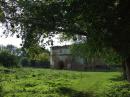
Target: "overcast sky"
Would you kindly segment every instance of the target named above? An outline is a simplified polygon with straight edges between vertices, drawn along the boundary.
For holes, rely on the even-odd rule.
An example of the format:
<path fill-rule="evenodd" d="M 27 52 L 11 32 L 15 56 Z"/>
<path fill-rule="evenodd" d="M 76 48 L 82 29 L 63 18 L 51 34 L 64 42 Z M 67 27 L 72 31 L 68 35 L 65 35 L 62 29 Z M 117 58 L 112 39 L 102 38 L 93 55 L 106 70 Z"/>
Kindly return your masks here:
<path fill-rule="evenodd" d="M 9 44 L 11 44 L 17 47 L 22 47 L 20 45 L 22 41 L 20 38 L 16 38 L 16 36 L 11 37 L 7 37 L 7 39 L 4 34 L 3 36 L 3 31 L 4 29 L 0 23 L 0 45 L 4 45 L 5 46 Z"/>
<path fill-rule="evenodd" d="M 22 41 L 21 40 L 20 38 L 16 38 L 15 36 L 13 37 L 7 37 L 7 39 L 4 35 L 3 37 L 0 37 L 0 45 L 3 45 L 7 46 L 5 45 L 11 44 L 17 47 L 22 47 L 20 45 Z"/>
<path fill-rule="evenodd" d="M 19 45 L 23 42 L 22 41 L 20 38 L 16 38 L 15 34 L 13 37 L 8 36 L 7 38 L 3 35 L 2 34 L 3 30 L 1 24 L 0 26 L 0 36 L 3 36 L 1 37 L 0 38 L 0 45 L 4 45 L 5 46 L 9 44 L 11 44 L 17 47 L 22 47 Z M 53 37 L 54 45 L 54 46 L 58 46 L 71 44 L 71 42 L 69 41 L 64 42 L 60 42 L 59 38 L 57 35 L 54 39 Z M 46 47 L 48 48 L 51 46 Z"/>

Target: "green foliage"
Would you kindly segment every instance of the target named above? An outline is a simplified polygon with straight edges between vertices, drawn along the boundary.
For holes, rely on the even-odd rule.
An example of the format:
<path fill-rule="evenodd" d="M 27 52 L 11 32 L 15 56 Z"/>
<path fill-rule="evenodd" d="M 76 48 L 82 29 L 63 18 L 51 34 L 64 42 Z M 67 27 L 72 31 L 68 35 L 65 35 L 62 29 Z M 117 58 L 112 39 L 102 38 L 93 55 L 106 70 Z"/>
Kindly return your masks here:
<path fill-rule="evenodd" d="M 22 52 L 21 48 L 18 48 L 13 45 L 10 44 L 6 46 L 0 45 L 0 51 L 6 51 L 17 56 L 21 56 Z"/>
<path fill-rule="evenodd" d="M 5 22 L 5 15 L 1 7 L 0 8 L 0 22 Z"/>
<path fill-rule="evenodd" d="M 1 68 L 0 69 L 0 83 L 2 86 L 2 90 L 0 90 L 3 96 L 1 97 L 10 97 L 14 96 L 19 97 L 51 97 L 49 96 L 54 97 L 103 97 L 104 91 L 108 85 L 112 82 L 111 79 L 115 79 L 114 78 L 119 76 L 121 74 L 118 72 L 86 72 L 59 70 L 43 69 L 25 68 L 17 68 L 12 70 L 16 72 L 12 72 L 6 73 L 5 70 L 11 71 L 11 69 Z"/>
<path fill-rule="evenodd" d="M 122 82 L 118 83 L 113 83 L 108 86 L 109 87 L 106 92 L 105 92 L 103 97 L 130 97 L 130 84 L 127 82 Z"/>
<path fill-rule="evenodd" d="M 30 66 L 30 59 L 26 57 L 22 57 L 20 60 L 19 64 L 23 66 Z"/>
<path fill-rule="evenodd" d="M 104 48 L 102 52 L 101 53 L 102 60 L 103 58 L 105 62 L 110 65 L 121 65 L 123 60 L 122 58 L 117 52 L 110 48 L 108 49 L 109 48 Z"/>
<path fill-rule="evenodd" d="M 0 62 L 3 66 L 8 67 L 13 67 L 18 65 L 18 60 L 17 56 L 14 55 L 7 51 L 1 51 L 0 54 Z"/>
<path fill-rule="evenodd" d="M 93 48 L 97 50 L 100 48 L 110 48 L 115 49 L 116 52 L 122 56 L 128 57 L 127 56 L 129 55 L 130 45 L 129 47 L 130 37 L 129 39 L 130 33 L 129 35 L 130 29 L 129 21 L 130 16 L 129 12 L 130 10 L 129 6 L 130 2 L 129 0 L 79 0 L 47 0 L 43 1 L 39 0 L 18 0 L 14 1 L 2 1 L 1 7 L 2 6 L 7 17 L 6 18 L 7 24 L 7 29 L 12 31 L 14 33 L 12 34 L 17 33 L 23 40 L 24 47 L 27 48 L 35 44 L 40 44 L 38 43 L 43 42 L 44 38 L 49 36 L 50 39 L 54 34 L 64 33 L 68 36 L 72 36 L 76 34 L 83 35 L 87 36 L 87 41 Z M 20 11 L 19 13 L 17 12 Z M 20 33 L 18 32 L 21 31 Z M 7 34 L 9 33 L 4 33 Z"/>
<path fill-rule="evenodd" d="M 39 54 L 37 60 L 45 62 L 49 62 L 49 58 L 50 58 L 48 53 L 41 53 L 43 54 Z"/>
<path fill-rule="evenodd" d="M 49 61 L 49 51 L 47 51 L 47 50 L 43 48 L 38 45 L 33 44 L 35 45 L 28 47 L 30 48 L 25 48 L 24 51 L 25 49 L 26 57 L 27 57 L 31 60 L 44 61 Z"/>
<path fill-rule="evenodd" d="M 4 86 L 0 85 L 0 97 L 4 97 L 4 92 L 3 87 Z"/>
<path fill-rule="evenodd" d="M 113 65 L 121 65 L 122 59 L 119 55 L 118 53 L 117 55 L 117 52 L 110 48 L 96 48 L 95 46 L 95 48 L 87 43 L 81 43 L 79 44 L 75 44 L 70 47 L 71 53 L 75 56 L 79 56 L 85 59 L 87 59 L 85 60 L 89 63 L 91 63 L 92 59 L 97 58 L 102 59 L 102 62 L 103 60 L 106 64 Z"/>
<path fill-rule="evenodd" d="M 128 46 L 127 44 L 129 40 L 129 37 L 125 37 L 129 35 L 129 4 L 129 0 L 117 1 L 119 0 L 111 0 L 107 1 L 103 0 L 66 0 L 62 1 L 52 0 L 48 1 L 48 0 L 44 1 L 36 0 L 29 1 L 31 0 L 19 0 L 15 1 L 11 1 L 5 2 L 3 0 L 3 5 L 0 5 L 5 8 L 4 10 L 8 18 L 6 18 L 11 25 L 11 29 L 16 29 L 16 31 L 12 30 L 15 32 L 19 31 L 18 26 L 17 27 L 18 23 L 21 28 L 22 38 L 26 40 L 22 42 L 28 45 L 23 45 L 26 47 L 35 43 L 39 42 L 42 36 L 47 37 L 51 34 L 64 32 L 65 33 L 71 35 L 76 34 L 80 34 L 88 36 L 88 42 L 89 42 L 93 44 L 94 42 L 97 47 L 104 46 L 112 47 L 114 48 L 121 53 L 122 50 L 125 53 L 124 49 Z M 17 7 L 22 10 L 21 13 L 17 13 L 18 8 Z M 9 4 L 11 3 L 15 4 L 12 6 Z M 4 6 L 4 3 L 6 3 L 6 6 Z M 121 43 L 122 44 L 117 44 L 117 43 Z M 124 47 L 122 46 L 120 45 L 124 45 Z"/>
<path fill-rule="evenodd" d="M 36 53 L 31 51 L 32 52 L 29 51 L 28 55 L 33 55 L 29 57 L 30 56 L 26 57 L 21 57 L 19 63 L 21 65 L 27 67 L 31 67 L 29 66 L 36 67 L 49 67 L 49 53 L 45 51 L 41 51 L 41 53 L 37 53 L 36 55 Z"/>
<path fill-rule="evenodd" d="M 33 45 L 33 46 L 28 47 L 30 48 L 25 49 L 26 55 L 28 58 L 32 60 L 36 60 L 39 54 L 41 54 L 43 52 L 41 48 L 37 45 Z"/>

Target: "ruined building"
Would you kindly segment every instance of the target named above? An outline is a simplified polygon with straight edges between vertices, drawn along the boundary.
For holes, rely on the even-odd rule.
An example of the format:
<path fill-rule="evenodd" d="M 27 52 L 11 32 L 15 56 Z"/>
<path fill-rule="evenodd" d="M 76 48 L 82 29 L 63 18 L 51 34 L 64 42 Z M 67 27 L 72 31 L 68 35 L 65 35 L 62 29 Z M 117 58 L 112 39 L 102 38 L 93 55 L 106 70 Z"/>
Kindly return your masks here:
<path fill-rule="evenodd" d="M 64 45 L 66 46 L 55 46 L 51 47 L 50 52 L 50 64 L 52 68 L 65 69 L 70 69 L 79 70 L 83 70 L 84 69 L 86 64 L 85 65 L 84 59 L 77 56 L 78 57 L 73 57 L 70 51 L 69 45 Z"/>
<path fill-rule="evenodd" d="M 72 55 L 70 51 L 70 46 L 68 45 L 64 45 L 66 46 L 55 46 L 51 47 L 50 52 L 50 64 L 52 68 L 63 69 L 79 70 L 85 70 L 90 69 L 88 70 L 93 69 L 106 69 L 109 67 L 102 61 L 104 60 L 102 60 L 97 57 L 98 58 L 94 58 L 91 60 L 94 60 L 90 63 L 87 63 L 86 60 L 78 56 L 74 56 L 76 57 L 72 56 Z"/>

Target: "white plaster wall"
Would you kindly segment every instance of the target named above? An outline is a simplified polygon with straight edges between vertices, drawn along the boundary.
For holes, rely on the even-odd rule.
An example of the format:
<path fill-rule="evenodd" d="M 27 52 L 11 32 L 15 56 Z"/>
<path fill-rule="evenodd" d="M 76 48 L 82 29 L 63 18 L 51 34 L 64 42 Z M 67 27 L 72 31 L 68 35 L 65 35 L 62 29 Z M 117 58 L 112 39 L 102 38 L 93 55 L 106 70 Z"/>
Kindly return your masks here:
<path fill-rule="evenodd" d="M 73 59 L 69 57 L 71 56 L 72 58 L 70 51 L 70 49 L 68 48 L 59 48 L 55 49 L 52 49 L 54 50 L 50 49 L 51 54 L 50 59 L 50 63 L 53 68 L 54 66 L 58 65 L 58 61 L 62 61 L 65 62 L 67 58 L 71 59 L 68 61 L 71 61 Z M 76 64 L 79 65 L 77 64 L 82 65 L 84 64 L 84 62 L 83 58 L 77 57 L 73 60 L 72 64 L 73 62 L 76 66 Z M 68 62 L 67 64 L 69 64 Z M 54 61 L 54 59 L 55 59 L 55 60 Z"/>

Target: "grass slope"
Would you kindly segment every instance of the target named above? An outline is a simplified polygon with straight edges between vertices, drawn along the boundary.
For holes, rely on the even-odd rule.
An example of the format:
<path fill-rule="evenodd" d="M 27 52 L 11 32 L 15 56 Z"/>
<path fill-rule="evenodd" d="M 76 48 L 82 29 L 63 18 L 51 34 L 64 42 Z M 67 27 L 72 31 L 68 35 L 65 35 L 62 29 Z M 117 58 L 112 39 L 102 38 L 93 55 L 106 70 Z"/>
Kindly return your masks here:
<path fill-rule="evenodd" d="M 43 69 L 25 68 L 13 69 L 0 68 L 0 97 L 93 97 L 101 95 L 105 90 L 107 86 L 108 85 L 116 80 L 120 75 L 120 73 L 118 72 L 83 72 L 73 71 L 59 70 Z"/>

